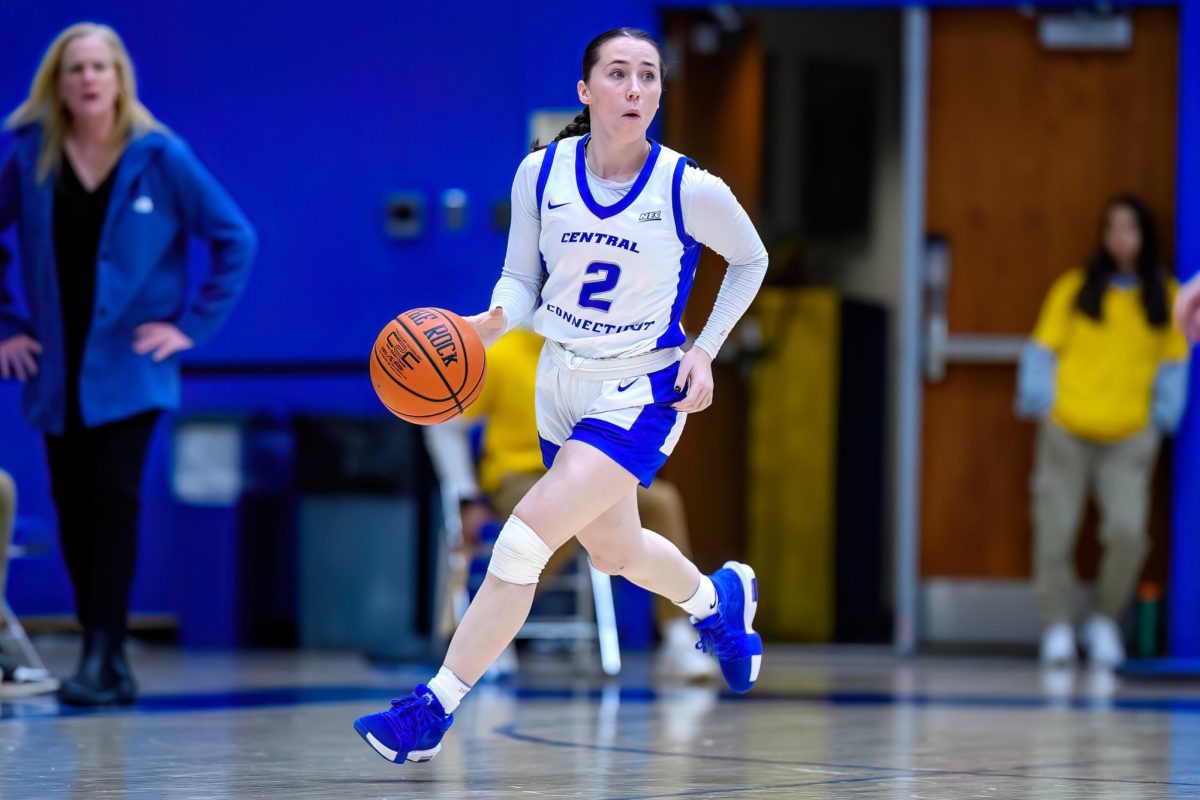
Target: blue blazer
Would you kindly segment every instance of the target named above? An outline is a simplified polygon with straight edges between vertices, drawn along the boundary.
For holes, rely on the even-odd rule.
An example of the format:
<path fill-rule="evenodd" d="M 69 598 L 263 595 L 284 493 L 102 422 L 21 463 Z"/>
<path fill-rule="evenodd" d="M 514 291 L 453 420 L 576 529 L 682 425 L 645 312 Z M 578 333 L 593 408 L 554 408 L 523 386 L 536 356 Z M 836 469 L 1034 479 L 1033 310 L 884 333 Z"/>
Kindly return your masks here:
<path fill-rule="evenodd" d="M 79 385 L 82 420 L 90 427 L 123 419 L 147 410 L 178 407 L 180 395 L 179 361 L 176 355 L 159 363 L 132 351 L 134 329 L 145 322 L 171 321 L 198 344 L 214 334 L 227 317 L 244 287 L 257 247 L 257 237 L 247 218 L 181 139 L 169 133 L 151 132 L 133 137 L 119 162 L 97 253 L 95 302 L 91 327 L 85 346 Z M 0 263 L 0 341 L 23 331 L 42 343 L 37 374 L 24 388 L 23 409 L 31 425 L 49 433 L 63 433 L 66 415 L 64 331 L 52 232 L 54 176 L 37 183 L 36 168 L 41 142 L 41 127 L 31 124 L 14 131 L 15 144 L 0 165 L 0 233 L 15 223 L 18 233 L 23 295 L 30 315 L 23 318 L 8 291 L 5 264 Z M 211 247 L 211 269 L 192 296 L 188 292 L 188 236 L 208 241 Z"/>

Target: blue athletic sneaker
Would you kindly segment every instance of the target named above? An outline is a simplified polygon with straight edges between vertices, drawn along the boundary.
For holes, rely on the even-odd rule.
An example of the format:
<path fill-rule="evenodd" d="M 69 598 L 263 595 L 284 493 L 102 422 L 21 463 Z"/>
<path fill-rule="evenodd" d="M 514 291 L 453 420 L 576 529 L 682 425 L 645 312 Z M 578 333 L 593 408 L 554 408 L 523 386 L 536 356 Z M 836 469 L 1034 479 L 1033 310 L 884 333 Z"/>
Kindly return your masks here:
<path fill-rule="evenodd" d="M 390 710 L 361 717 L 354 722 L 354 728 L 371 747 L 384 758 L 394 763 L 408 762 L 428 762 L 440 752 L 442 738 L 453 723 L 453 714 L 447 715 L 438 699 L 426 685 L 420 684 L 409 696 L 392 700 Z"/>
<path fill-rule="evenodd" d="M 719 661 L 724 678 L 734 692 L 744 693 L 750 690 L 758 678 L 763 650 L 761 637 L 751 627 L 758 603 L 758 588 L 755 573 L 748 565 L 730 561 L 710 577 L 716 588 L 719 606 L 715 614 L 693 623 L 700 635 L 699 649 L 714 654 Z"/>

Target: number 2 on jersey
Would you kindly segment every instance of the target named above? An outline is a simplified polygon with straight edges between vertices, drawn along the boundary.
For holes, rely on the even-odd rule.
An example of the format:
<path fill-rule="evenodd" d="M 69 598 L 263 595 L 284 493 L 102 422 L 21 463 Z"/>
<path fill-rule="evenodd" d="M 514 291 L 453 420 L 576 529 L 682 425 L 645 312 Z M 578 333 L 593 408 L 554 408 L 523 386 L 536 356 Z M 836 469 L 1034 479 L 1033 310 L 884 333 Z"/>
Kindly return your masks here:
<path fill-rule="evenodd" d="M 585 271 L 586 275 L 602 275 L 599 279 L 585 282 L 582 286 L 578 302 L 579 307 L 594 309 L 604 312 L 609 312 L 613 301 L 598 296 L 613 291 L 617 285 L 621 272 L 619 265 L 613 263 L 596 261 L 588 265 Z"/>

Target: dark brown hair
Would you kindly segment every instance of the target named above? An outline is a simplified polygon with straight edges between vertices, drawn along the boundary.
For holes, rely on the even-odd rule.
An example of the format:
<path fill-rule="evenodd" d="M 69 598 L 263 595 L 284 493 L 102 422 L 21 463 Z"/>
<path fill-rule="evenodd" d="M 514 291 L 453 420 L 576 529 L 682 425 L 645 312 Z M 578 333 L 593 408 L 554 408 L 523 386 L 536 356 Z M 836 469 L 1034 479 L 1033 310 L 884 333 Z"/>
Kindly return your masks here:
<path fill-rule="evenodd" d="M 659 45 L 650 34 L 643 30 L 629 27 L 620 27 L 603 32 L 594 38 L 585 49 L 582 61 L 581 80 L 587 81 L 593 68 L 599 60 L 600 50 L 604 43 L 614 38 L 625 37 L 639 40 L 649 43 L 658 52 L 661 77 L 665 80 L 666 68 Z M 581 112 L 551 140 L 558 141 L 565 138 L 583 135 L 590 132 L 590 109 L 585 105 Z M 535 139 L 531 146 L 534 151 L 545 147 Z"/>
<path fill-rule="evenodd" d="M 1141 236 L 1141 246 L 1137 259 L 1137 272 L 1141 285 L 1142 301 L 1148 323 L 1155 328 L 1165 326 L 1168 317 L 1164 279 L 1164 270 L 1159 261 L 1157 234 L 1153 219 L 1146 205 L 1137 197 L 1126 194 L 1115 197 L 1107 204 L 1102 228 L 1107 225 L 1108 216 L 1115 208 L 1126 207 L 1134 213 Z M 1077 297 L 1076 306 L 1086 315 L 1097 321 L 1102 320 L 1102 299 L 1111 278 L 1118 270 L 1117 264 L 1102 241 L 1088 267 L 1085 281 Z"/>

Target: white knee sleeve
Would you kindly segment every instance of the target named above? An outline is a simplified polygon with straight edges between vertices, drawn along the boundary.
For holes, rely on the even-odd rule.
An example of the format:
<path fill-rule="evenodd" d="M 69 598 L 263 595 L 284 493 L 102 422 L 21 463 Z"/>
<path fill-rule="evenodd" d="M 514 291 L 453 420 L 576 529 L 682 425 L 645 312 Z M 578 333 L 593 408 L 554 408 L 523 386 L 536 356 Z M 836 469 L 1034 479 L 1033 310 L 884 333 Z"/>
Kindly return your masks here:
<path fill-rule="evenodd" d="M 553 552 L 539 536 L 527 525 L 514 515 L 508 519 L 494 545 L 488 571 L 501 580 L 518 585 L 530 585 L 538 583 L 541 573 Z"/>

